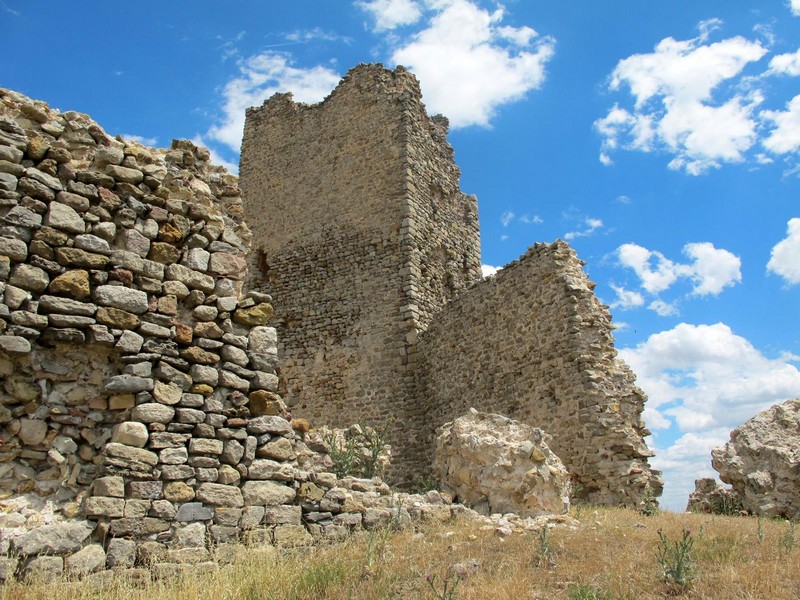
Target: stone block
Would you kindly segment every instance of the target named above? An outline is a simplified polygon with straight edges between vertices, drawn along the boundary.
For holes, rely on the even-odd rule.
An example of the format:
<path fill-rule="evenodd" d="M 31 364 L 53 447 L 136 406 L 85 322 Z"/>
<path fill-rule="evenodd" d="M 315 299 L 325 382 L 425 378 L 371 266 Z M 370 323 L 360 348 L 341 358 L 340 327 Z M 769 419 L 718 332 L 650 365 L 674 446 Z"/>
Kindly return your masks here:
<path fill-rule="evenodd" d="M 219 506 L 239 508 L 243 506 L 243 491 L 237 487 L 213 483 L 203 483 L 198 488 L 196 494 L 197 499 L 212 506 Z"/>
<path fill-rule="evenodd" d="M 296 494 L 295 490 L 288 486 L 270 481 L 246 481 L 241 489 L 244 505 L 249 506 L 273 506 L 285 504 L 292 502 L 295 498 Z"/>

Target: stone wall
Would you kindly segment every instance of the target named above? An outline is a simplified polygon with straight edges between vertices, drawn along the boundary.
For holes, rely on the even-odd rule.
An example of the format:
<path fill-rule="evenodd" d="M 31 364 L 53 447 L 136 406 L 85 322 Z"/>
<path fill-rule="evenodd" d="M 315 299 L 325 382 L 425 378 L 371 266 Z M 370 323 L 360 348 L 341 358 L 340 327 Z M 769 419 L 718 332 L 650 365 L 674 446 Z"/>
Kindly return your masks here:
<path fill-rule="evenodd" d="M 465 293 L 439 312 L 426 332 L 421 337 L 419 352 L 424 358 L 418 372 L 420 394 L 428 403 L 426 436 L 432 436 L 434 428 L 465 413 L 470 407 L 519 419 L 554 436 L 550 446 L 573 476 L 573 496 L 595 503 L 636 505 L 642 498 L 648 485 L 654 495 L 661 495 L 661 480 L 646 462 L 651 453 L 642 439 L 648 433 L 641 418 L 645 397 L 634 384 L 634 376 L 627 366 L 616 358 L 609 313 L 600 305 L 574 251 L 566 243 L 559 241 L 551 245 L 537 244 L 519 259 Z M 421 456 L 421 465 L 430 459 Z"/>
<path fill-rule="evenodd" d="M 326 470 L 332 465 L 324 442 L 308 432 L 308 423 L 291 417 L 276 390 L 277 341 L 275 329 L 266 325 L 274 312 L 267 295 L 242 291 L 250 233 L 243 221 L 237 178 L 210 164 L 208 151 L 182 140 L 163 151 L 109 136 L 84 114 L 57 111 L 14 92 L 0 90 L 0 414 L 0 556 L 0 578 L 71 575 L 157 563 L 163 575 L 206 560 L 227 544 L 245 541 L 296 547 L 320 539 L 338 539 L 361 524 L 368 510 Z M 359 493 L 372 493 L 373 521 L 389 514 L 388 488 L 361 483 Z"/>
<path fill-rule="evenodd" d="M 419 440 L 412 434 L 423 412 L 413 387 L 417 336 L 440 307 L 479 278 L 480 260 L 476 201 L 458 191 L 459 172 L 446 138 L 446 122 L 426 115 L 416 79 L 402 67 L 390 72 L 379 65 L 362 65 L 352 70 L 324 102 L 311 106 L 294 103 L 289 95 L 279 94 L 247 113 L 241 163 L 241 178 L 247 222 L 255 232 L 250 285 L 278 299 L 275 320 L 279 335 L 281 393 L 296 414 L 340 427 L 357 421 L 376 425 L 394 423 L 389 434 L 400 466 L 417 454 Z"/>

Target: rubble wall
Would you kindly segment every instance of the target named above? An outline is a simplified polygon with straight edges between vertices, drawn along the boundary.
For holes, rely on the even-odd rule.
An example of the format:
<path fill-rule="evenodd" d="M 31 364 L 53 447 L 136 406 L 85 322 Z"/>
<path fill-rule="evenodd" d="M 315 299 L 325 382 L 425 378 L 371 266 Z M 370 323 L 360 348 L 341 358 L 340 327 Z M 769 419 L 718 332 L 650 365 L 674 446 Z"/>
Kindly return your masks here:
<path fill-rule="evenodd" d="M 253 288 L 277 298 L 275 321 L 279 336 L 281 393 L 295 414 L 337 427 L 356 422 L 377 425 L 389 424 L 395 464 L 400 467 L 417 454 L 418 438 L 413 433 L 423 412 L 414 390 L 416 337 L 442 305 L 479 278 L 480 260 L 476 201 L 458 191 L 459 172 L 446 139 L 446 121 L 427 117 L 416 78 L 400 66 L 393 72 L 378 65 L 361 65 L 352 70 L 325 101 L 311 106 L 293 102 L 290 95 L 278 94 L 258 108 L 248 110 L 241 158 L 241 181 L 247 222 L 254 231 L 250 283 Z"/>
<path fill-rule="evenodd" d="M 598 301 L 575 253 L 564 241 L 548 245 L 536 244 L 524 256 L 463 294 L 438 313 L 428 330 L 421 335 L 419 351 L 424 358 L 418 373 L 420 394 L 428 404 L 426 436 L 432 436 L 434 428 L 467 412 L 469 408 L 506 415 L 552 434 L 551 448 L 564 463 L 573 478 L 573 497 L 589 502 L 634 505 L 643 498 L 647 486 L 655 496 L 661 493 L 661 481 L 646 461 L 651 454 L 642 438 L 649 434 L 641 418 L 645 396 L 634 384 L 634 375 L 627 366 L 616 358 L 609 312 Z"/>
<path fill-rule="evenodd" d="M 250 233 L 244 222 L 237 178 L 208 162 L 209 152 L 186 141 L 174 141 L 170 150 L 159 150 L 109 136 L 85 114 L 52 110 L 44 103 L 0 89 L 0 441 L 0 579 L 89 575 L 96 571 L 154 566 L 164 576 L 193 565 L 206 565 L 214 553 L 243 541 L 289 547 L 342 537 L 362 524 L 363 502 L 346 503 L 352 491 L 338 487 L 324 441 L 308 431 L 308 423 L 291 417 L 277 392 L 277 342 L 270 296 L 242 291 Z M 375 494 L 373 523 L 389 515 L 388 487 Z"/>

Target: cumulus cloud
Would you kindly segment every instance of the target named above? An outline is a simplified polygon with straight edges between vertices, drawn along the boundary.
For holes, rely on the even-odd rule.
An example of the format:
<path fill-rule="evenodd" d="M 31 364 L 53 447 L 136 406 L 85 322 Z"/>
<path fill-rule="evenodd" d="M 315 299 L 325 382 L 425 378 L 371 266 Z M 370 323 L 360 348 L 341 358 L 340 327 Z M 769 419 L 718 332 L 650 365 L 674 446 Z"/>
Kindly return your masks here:
<path fill-rule="evenodd" d="M 600 160 L 605 164 L 612 164 L 611 154 L 619 148 L 643 151 L 663 150 L 673 155 L 670 168 L 697 175 L 728 162 L 744 161 L 744 154 L 757 140 L 757 123 L 754 117 L 755 108 L 764 100 L 758 91 L 746 93 L 734 90 L 724 97 L 724 84 L 734 81 L 749 63 L 760 60 L 768 51 L 762 45 L 739 36 L 712 43 L 707 42 L 709 34 L 721 24 L 717 19 L 700 23 L 700 36 L 683 41 L 668 37 L 658 43 L 652 53 L 633 55 L 620 61 L 611 74 L 609 88 L 614 92 L 626 87 L 635 99 L 631 109 L 615 104 L 604 117 L 595 121 L 595 128 L 602 137 Z"/>
<path fill-rule="evenodd" d="M 570 240 L 582 237 L 589 237 L 604 226 L 603 222 L 601 219 L 586 217 L 584 221 L 585 228 L 575 231 L 567 232 L 564 236 L 565 240 Z"/>
<path fill-rule="evenodd" d="M 729 440 L 729 430 L 725 428 L 716 428 L 702 433 L 689 432 L 681 436 L 669 447 L 662 449 L 656 444 L 654 450 L 656 454 L 650 461 L 653 467 L 663 471 L 666 484 L 660 503 L 666 509 L 678 512 L 685 510 L 689 495 L 694 489 L 694 480 L 705 477 L 717 477 L 718 475 L 711 466 L 710 455 L 712 449 L 721 446 Z"/>
<path fill-rule="evenodd" d="M 637 383 L 648 395 L 648 411 L 651 416 L 650 428 L 663 428 L 672 418 L 681 431 L 708 431 L 715 428 L 732 429 L 772 404 L 800 394 L 800 371 L 783 358 L 768 359 L 746 339 L 737 335 L 726 324 L 696 325 L 681 323 L 673 329 L 654 334 L 636 347 L 620 350 L 620 357 L 628 363 L 637 375 Z"/>
<path fill-rule="evenodd" d="M 391 62 L 408 66 L 420 80 L 426 105 L 432 113 L 444 113 L 449 119 L 452 128 L 459 128 L 473 125 L 488 126 L 501 105 L 522 99 L 529 91 L 539 88 L 545 80 L 545 66 L 555 52 L 555 42 L 552 38 L 539 36 L 531 27 L 515 27 L 502 24 L 504 13 L 502 7 L 490 12 L 467 0 L 428 0 L 426 4 L 430 17 L 424 29 L 398 44 L 391 56 Z"/>
<path fill-rule="evenodd" d="M 651 301 L 647 308 L 655 312 L 660 316 L 664 317 L 673 316 L 678 314 L 678 307 L 673 303 L 669 303 L 659 299 Z"/>
<path fill-rule="evenodd" d="M 800 284 L 800 218 L 793 218 L 789 220 L 787 230 L 787 236 L 773 247 L 771 253 L 771 257 L 767 265 L 767 270 L 780 276 L 789 284 Z"/>
<path fill-rule="evenodd" d="M 612 284 L 610 286 L 616 294 L 617 299 L 613 303 L 609 304 L 611 308 L 619 308 L 623 310 L 638 307 L 643 305 L 645 301 L 641 293 L 631 290 L 627 290 L 623 287 Z"/>
<path fill-rule="evenodd" d="M 769 406 L 800 394 L 800 371 L 790 363 L 798 360 L 795 356 L 785 353 L 774 359 L 766 357 L 747 340 L 736 334 L 726 324 L 696 325 L 681 323 L 672 329 L 651 335 L 648 339 L 635 347 L 620 350 L 619 356 L 628 363 L 637 375 L 637 383 L 649 397 L 642 415 L 648 427 L 655 432 L 655 456 L 651 461 L 654 467 L 663 470 L 668 483 L 662 502 L 671 510 L 683 510 L 695 478 L 715 476 L 710 464 L 710 450 L 726 442 L 730 431 Z M 660 430 L 675 429 L 682 434 L 671 444 L 659 445 Z"/>
<path fill-rule="evenodd" d="M 641 287 L 650 294 L 656 294 L 669 288 L 681 278 L 687 278 L 694 284 L 691 293 L 698 296 L 718 295 L 727 287 L 732 286 L 741 281 L 741 259 L 727 250 L 716 248 L 711 242 L 687 243 L 682 252 L 691 259 L 691 263 L 677 263 L 665 257 L 662 253 L 631 243 L 621 245 L 616 252 L 619 263 L 623 266 L 632 269 L 641 281 Z M 661 315 L 673 314 L 673 309 L 662 302 L 656 301 L 649 306 Z"/>
<path fill-rule="evenodd" d="M 223 95 L 222 117 L 220 123 L 210 128 L 206 138 L 225 144 L 238 154 L 240 148 L 245 118 L 245 111 L 248 107 L 257 106 L 277 92 L 292 92 L 295 101 L 311 103 L 321 101 L 336 85 L 340 79 L 340 75 L 327 67 L 319 66 L 300 68 L 293 66 L 290 55 L 274 51 L 267 51 L 238 61 L 239 74 L 225 85 Z"/>
<path fill-rule="evenodd" d="M 399 27 L 416 23 L 422 17 L 422 11 L 419 3 L 413 0 L 373 0 L 357 2 L 355 4 L 370 14 L 374 21 L 374 31 L 383 31 L 392 30 Z"/>
<path fill-rule="evenodd" d="M 526 214 L 519 218 L 520 222 L 528 224 L 540 224 L 545 221 L 538 215 L 532 215 Z"/>
<path fill-rule="evenodd" d="M 502 267 L 497 267 L 485 264 L 482 264 L 481 267 L 483 278 L 495 275 L 498 271 L 502 269 Z"/>
<path fill-rule="evenodd" d="M 797 52 L 777 55 L 770 60 L 768 74 L 783 74 L 791 76 L 800 76 L 800 48 Z"/>
<path fill-rule="evenodd" d="M 775 154 L 784 154 L 800 150 L 800 95 L 796 95 L 787 105 L 787 111 L 763 111 L 761 114 L 764 119 L 773 123 L 774 127 L 767 138 L 763 142 L 764 147 Z"/>
<path fill-rule="evenodd" d="M 800 0 L 790 0 L 790 8 L 792 12 L 792 14 L 796 16 L 800 16 Z"/>

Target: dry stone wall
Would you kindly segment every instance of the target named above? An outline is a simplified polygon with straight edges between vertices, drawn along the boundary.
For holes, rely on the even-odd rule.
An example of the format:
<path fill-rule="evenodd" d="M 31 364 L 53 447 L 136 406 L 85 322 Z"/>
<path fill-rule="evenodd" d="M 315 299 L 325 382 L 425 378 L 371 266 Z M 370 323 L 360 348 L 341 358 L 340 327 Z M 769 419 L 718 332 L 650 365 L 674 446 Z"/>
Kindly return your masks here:
<path fill-rule="evenodd" d="M 643 498 L 648 487 L 653 495 L 660 495 L 662 486 L 658 472 L 651 469 L 646 461 L 652 454 L 642 440 L 648 433 L 641 418 L 645 397 L 635 385 L 631 370 L 616 358 L 609 315 L 605 307 L 600 305 L 574 251 L 566 243 L 559 241 L 551 245 L 537 244 L 517 261 L 503 268 L 497 275 L 478 284 L 440 311 L 421 339 L 419 353 L 425 357 L 418 372 L 420 394 L 427 402 L 428 435 L 432 436 L 436 425 L 452 420 L 473 407 L 482 411 L 502 414 L 539 428 L 553 436 L 549 446 L 567 467 L 573 479 L 573 497 L 595 503 L 637 505 Z"/>
<path fill-rule="evenodd" d="M 413 390 L 417 335 L 440 307 L 479 278 L 480 262 L 476 201 L 458 191 L 459 172 L 446 139 L 446 121 L 427 117 L 416 79 L 402 67 L 390 72 L 379 65 L 362 65 L 352 70 L 324 102 L 311 106 L 293 102 L 290 95 L 279 94 L 247 113 L 241 163 L 241 180 L 247 221 L 256 234 L 251 261 L 251 287 L 279 299 L 275 321 L 279 334 L 281 392 L 294 412 L 313 421 L 342 426 L 355 422 L 378 425 L 389 422 L 395 462 L 402 466 L 418 453 L 418 439 L 409 433 L 419 426 L 423 410 Z"/>
<path fill-rule="evenodd" d="M 109 136 L 84 114 L 51 110 L 46 104 L 0 89 L 0 386 L 0 578 L 80 576 L 108 569 L 131 569 L 153 564 L 157 575 L 168 575 L 216 558 L 231 559 L 239 541 L 289 547 L 342 538 L 351 530 L 387 519 L 398 511 L 383 484 L 367 481 L 337 482 L 324 441 L 308 431 L 308 422 L 292 418 L 276 391 L 277 341 L 269 295 L 242 291 L 250 233 L 244 222 L 237 179 L 208 162 L 208 151 L 183 140 L 166 151 Z M 413 499 L 404 501 L 405 510 L 420 510 Z"/>

